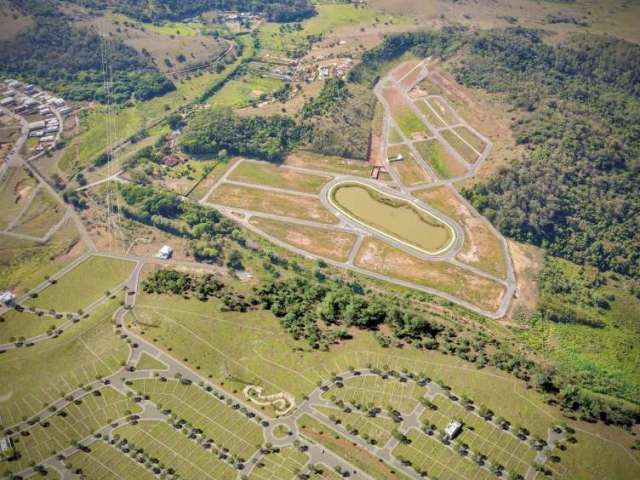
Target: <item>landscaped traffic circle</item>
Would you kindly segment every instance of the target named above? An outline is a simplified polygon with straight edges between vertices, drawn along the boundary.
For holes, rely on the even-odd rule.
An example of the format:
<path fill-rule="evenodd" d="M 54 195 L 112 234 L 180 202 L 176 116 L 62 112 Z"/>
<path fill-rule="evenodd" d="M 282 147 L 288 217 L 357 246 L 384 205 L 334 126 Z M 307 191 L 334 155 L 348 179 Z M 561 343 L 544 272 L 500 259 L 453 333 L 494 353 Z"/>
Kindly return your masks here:
<path fill-rule="evenodd" d="M 332 186 L 328 193 L 329 202 L 338 210 L 352 220 L 366 228 L 429 255 L 440 255 L 451 247 L 455 239 L 455 234 L 453 228 L 426 210 L 405 199 L 395 195 L 384 192 L 370 185 L 355 181 L 345 181 Z"/>

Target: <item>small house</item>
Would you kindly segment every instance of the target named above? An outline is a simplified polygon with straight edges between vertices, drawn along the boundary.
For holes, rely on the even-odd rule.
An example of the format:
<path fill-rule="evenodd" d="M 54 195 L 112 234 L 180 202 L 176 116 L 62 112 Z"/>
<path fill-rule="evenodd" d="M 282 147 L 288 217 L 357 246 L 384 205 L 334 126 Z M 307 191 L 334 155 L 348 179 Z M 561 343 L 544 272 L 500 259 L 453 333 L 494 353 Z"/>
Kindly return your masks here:
<path fill-rule="evenodd" d="M 396 154 L 398 155 L 390 156 L 386 159 L 390 162 L 394 162 L 403 160 L 404 158 L 402 154 Z"/>
<path fill-rule="evenodd" d="M 460 432 L 462 428 L 462 423 L 458 421 L 451 421 L 447 426 L 445 430 L 445 438 L 448 440 L 453 440 Z"/>
<path fill-rule="evenodd" d="M 164 245 L 159 251 L 157 257 L 158 258 L 166 260 L 172 257 L 173 251 L 172 247 L 168 246 L 169 245 Z"/>
<path fill-rule="evenodd" d="M 11 304 L 15 299 L 15 295 L 10 291 L 2 291 L 4 292 L 0 292 L 0 303 L 6 305 Z"/>

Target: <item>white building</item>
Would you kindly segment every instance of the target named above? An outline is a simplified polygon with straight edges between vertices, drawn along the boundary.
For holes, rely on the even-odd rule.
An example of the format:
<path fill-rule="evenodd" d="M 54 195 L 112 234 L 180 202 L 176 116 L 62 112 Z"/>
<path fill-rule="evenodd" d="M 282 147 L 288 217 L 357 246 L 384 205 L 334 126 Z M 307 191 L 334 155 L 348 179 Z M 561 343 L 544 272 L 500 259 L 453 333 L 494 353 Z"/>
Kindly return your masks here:
<path fill-rule="evenodd" d="M 9 436 L 6 436 L 0 439 L 0 458 L 9 458 L 13 457 L 15 452 L 13 442 Z"/>
<path fill-rule="evenodd" d="M 164 245 L 159 251 L 157 255 L 157 258 L 164 259 L 168 259 L 172 257 L 173 251 L 172 247 L 168 246 L 169 245 Z"/>
<path fill-rule="evenodd" d="M 0 292 L 0 303 L 4 304 L 8 304 L 15 300 L 15 296 L 12 292 L 8 291 L 2 291 L 4 292 Z"/>
<path fill-rule="evenodd" d="M 451 421 L 447 426 L 445 430 L 445 437 L 447 440 L 451 440 L 455 438 L 460 432 L 462 428 L 462 423 L 458 421 Z"/>
<path fill-rule="evenodd" d="M 28 127 L 29 129 L 29 131 L 40 130 L 44 129 L 46 125 L 45 122 L 46 121 L 34 121 L 36 122 L 29 123 Z"/>
<path fill-rule="evenodd" d="M 0 106 L 5 107 L 6 107 L 14 103 L 15 103 L 15 97 L 11 96 L 8 96 L 0 100 Z"/>

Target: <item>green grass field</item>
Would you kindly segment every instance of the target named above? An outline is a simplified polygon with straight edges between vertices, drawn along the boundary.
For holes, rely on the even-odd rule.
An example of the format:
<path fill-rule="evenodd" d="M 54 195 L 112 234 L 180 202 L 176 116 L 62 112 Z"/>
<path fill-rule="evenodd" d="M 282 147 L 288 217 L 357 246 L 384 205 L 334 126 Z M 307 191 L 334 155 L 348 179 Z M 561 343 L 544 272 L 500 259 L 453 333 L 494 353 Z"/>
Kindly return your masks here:
<path fill-rule="evenodd" d="M 267 186 L 308 193 L 319 193 L 324 185 L 332 178 L 325 176 L 302 173 L 288 168 L 282 168 L 266 163 L 259 163 L 251 161 L 242 161 L 233 171 L 228 178 L 232 180 L 248 183 Z"/>
<path fill-rule="evenodd" d="M 103 441 L 99 441 L 92 444 L 90 448 L 90 452 L 86 453 L 81 451 L 72 455 L 66 460 L 65 464 L 69 466 L 72 471 L 80 470 L 82 474 L 91 479 L 96 479 L 100 478 L 104 479 L 111 478 L 145 480 L 154 480 L 156 477 L 148 470 L 134 459 L 121 452 L 115 447 L 110 445 Z"/>
<path fill-rule="evenodd" d="M 292 153 L 286 160 L 284 164 L 309 168 L 330 173 L 334 172 L 366 177 L 370 176 L 371 167 L 367 162 L 331 156 L 326 156 L 306 151 L 299 151 Z"/>
<path fill-rule="evenodd" d="M 308 456 L 294 447 L 286 447 L 263 456 L 249 476 L 249 480 L 268 480 L 275 479 L 296 478 L 297 473 L 302 473 L 302 469 L 308 460 Z"/>
<path fill-rule="evenodd" d="M 438 140 L 433 139 L 428 141 L 415 142 L 414 146 L 423 159 L 430 164 L 434 171 L 440 178 L 445 179 L 464 175 L 467 171 L 464 165 L 451 154 L 446 149 Z"/>
<path fill-rule="evenodd" d="M 318 411 L 328 417 L 334 422 L 338 422 L 349 431 L 365 439 L 375 445 L 384 446 L 391 437 L 391 433 L 394 428 L 394 424 L 391 419 L 379 416 L 377 417 L 370 417 L 360 412 L 354 411 L 350 413 L 346 413 L 337 408 L 325 407 L 313 407 Z"/>
<path fill-rule="evenodd" d="M 443 120 L 437 115 L 433 111 L 426 102 L 426 101 L 421 99 L 416 101 L 415 100 L 415 104 L 422 113 L 426 118 L 429 123 L 433 126 L 437 128 L 441 128 L 446 126 Z"/>
<path fill-rule="evenodd" d="M 190 22 L 189 23 L 183 22 L 164 22 L 160 24 L 146 23 L 140 24 L 146 29 L 150 31 L 165 35 L 185 36 L 190 37 L 197 36 L 200 32 L 201 24 Z"/>
<path fill-rule="evenodd" d="M 169 368 L 165 363 L 158 359 L 145 352 L 143 352 L 136 366 L 136 370 L 166 370 Z"/>
<path fill-rule="evenodd" d="M 59 451 L 89 436 L 100 428 L 114 421 L 132 413 L 138 413 L 142 410 L 134 402 L 110 387 L 104 387 L 95 395 L 91 393 L 72 403 L 29 430 L 29 436 L 14 436 L 15 449 L 21 454 L 17 462 L 0 462 L 0 468 L 3 472 L 8 468 L 16 472 L 28 467 L 33 462 L 38 463 Z"/>
<path fill-rule="evenodd" d="M 227 107 L 235 109 L 245 107 L 255 102 L 259 102 L 262 95 L 268 95 L 282 86 L 284 82 L 278 79 L 263 77 L 252 75 L 246 75 L 239 78 L 228 81 L 221 90 L 216 93 L 208 102 L 211 106 L 222 108 Z"/>
<path fill-rule="evenodd" d="M 134 268 L 134 262 L 98 256 L 92 256 L 79 265 L 40 293 L 37 298 L 29 299 L 26 303 L 27 305 L 45 309 L 52 309 L 63 312 L 74 312 L 87 306 L 104 296 L 106 291 L 112 291 L 125 282 Z"/>
<path fill-rule="evenodd" d="M 207 438 L 212 438 L 215 444 L 221 448 L 226 448 L 234 455 L 245 460 L 249 459 L 262 443 L 263 438 L 261 429 L 259 425 L 225 403 L 199 387 L 194 385 L 184 385 L 176 380 L 162 382 L 155 380 L 142 380 L 133 382 L 133 388 L 143 394 L 149 396 L 151 401 L 165 409 L 170 409 L 172 413 L 185 420 L 197 428 L 202 429 Z"/>
<path fill-rule="evenodd" d="M 475 151 L 457 135 L 451 130 L 447 130 L 442 132 L 442 134 L 445 140 L 461 155 L 463 159 L 469 163 L 475 163 L 479 157 L 479 154 Z"/>
<path fill-rule="evenodd" d="M 143 448 L 146 454 L 158 459 L 165 466 L 173 468 L 180 478 L 218 480 L 234 480 L 237 476 L 236 472 L 230 464 L 220 459 L 194 442 L 165 422 L 155 421 L 148 421 L 137 424 L 119 427 L 114 433 L 138 448 Z"/>
<path fill-rule="evenodd" d="M 39 316 L 35 314 L 11 310 L 0 316 L 0 344 L 14 342 L 21 338 L 30 338 L 54 329 L 67 320 L 64 318 L 59 319 L 48 316 Z"/>
<path fill-rule="evenodd" d="M 96 376 L 106 376 L 116 371 L 129 356 L 129 346 L 114 334 L 111 318 L 119 303 L 119 299 L 115 299 L 99 307 L 86 318 L 66 330 L 60 337 L 36 344 L 29 348 L 9 350 L 0 356 L 0 396 L 3 400 L 0 404 L 0 416 L 3 426 L 13 425 L 31 416 L 53 401 L 80 387 L 96 380 Z"/>

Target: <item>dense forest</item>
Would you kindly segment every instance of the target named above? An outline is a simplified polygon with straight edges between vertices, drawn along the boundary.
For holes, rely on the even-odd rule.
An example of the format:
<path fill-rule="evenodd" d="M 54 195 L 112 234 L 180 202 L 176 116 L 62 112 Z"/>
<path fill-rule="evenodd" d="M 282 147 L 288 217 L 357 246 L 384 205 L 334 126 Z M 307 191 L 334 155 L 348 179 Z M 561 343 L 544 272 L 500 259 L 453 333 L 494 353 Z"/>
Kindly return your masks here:
<path fill-rule="evenodd" d="M 370 89 L 356 84 L 348 84 L 340 79 L 328 79 L 317 97 L 309 100 L 305 105 L 301 113 L 302 121 L 306 128 L 309 148 L 318 153 L 365 160 L 369 158 L 369 144 L 371 124 L 375 107 L 375 98 Z"/>
<path fill-rule="evenodd" d="M 189 124 L 179 141 L 180 146 L 184 152 L 191 154 L 217 154 L 225 157 L 229 155 L 242 155 L 272 161 L 281 161 L 289 150 L 301 139 L 302 130 L 290 117 L 278 115 L 270 117 L 240 117 L 228 109 L 212 109 L 200 111 Z"/>
<path fill-rule="evenodd" d="M 68 99 L 106 101 L 106 93 L 103 86 L 101 39 L 94 30 L 75 28 L 65 16 L 58 10 L 56 5 L 42 0 L 14 0 L 15 5 L 23 12 L 32 16 L 35 23 L 32 28 L 9 41 L 0 41 L 0 74 L 34 83 L 55 91 Z M 118 40 L 111 40 L 105 53 L 113 73 L 112 102 L 123 103 L 131 99 L 146 100 L 175 89 L 174 85 L 156 70 L 146 57 Z"/>
<path fill-rule="evenodd" d="M 551 253 L 580 264 L 588 264 L 636 277 L 640 275 L 640 166 L 640 46 L 604 36 L 579 35 L 555 46 L 546 45 L 538 32 L 519 28 L 471 33 L 459 28 L 432 32 L 409 33 L 387 37 L 382 46 L 364 54 L 363 63 L 352 72 L 351 80 L 369 84 L 375 81 L 378 69 L 387 62 L 410 50 L 419 56 L 463 54 L 454 74 L 461 84 L 507 95 L 518 113 L 514 131 L 517 142 L 530 147 L 527 155 L 464 193 L 482 213 L 486 216 L 507 236 L 544 247 Z"/>
<path fill-rule="evenodd" d="M 127 15 L 142 21 L 179 20 L 192 17 L 210 10 L 234 11 L 247 12 L 264 15 L 269 21 L 280 22 L 295 22 L 314 15 L 315 9 L 308 0 L 116 0 L 108 3 L 101 0 L 66 0 L 74 3 L 93 8 L 100 9 L 104 8 L 106 4 Z"/>

